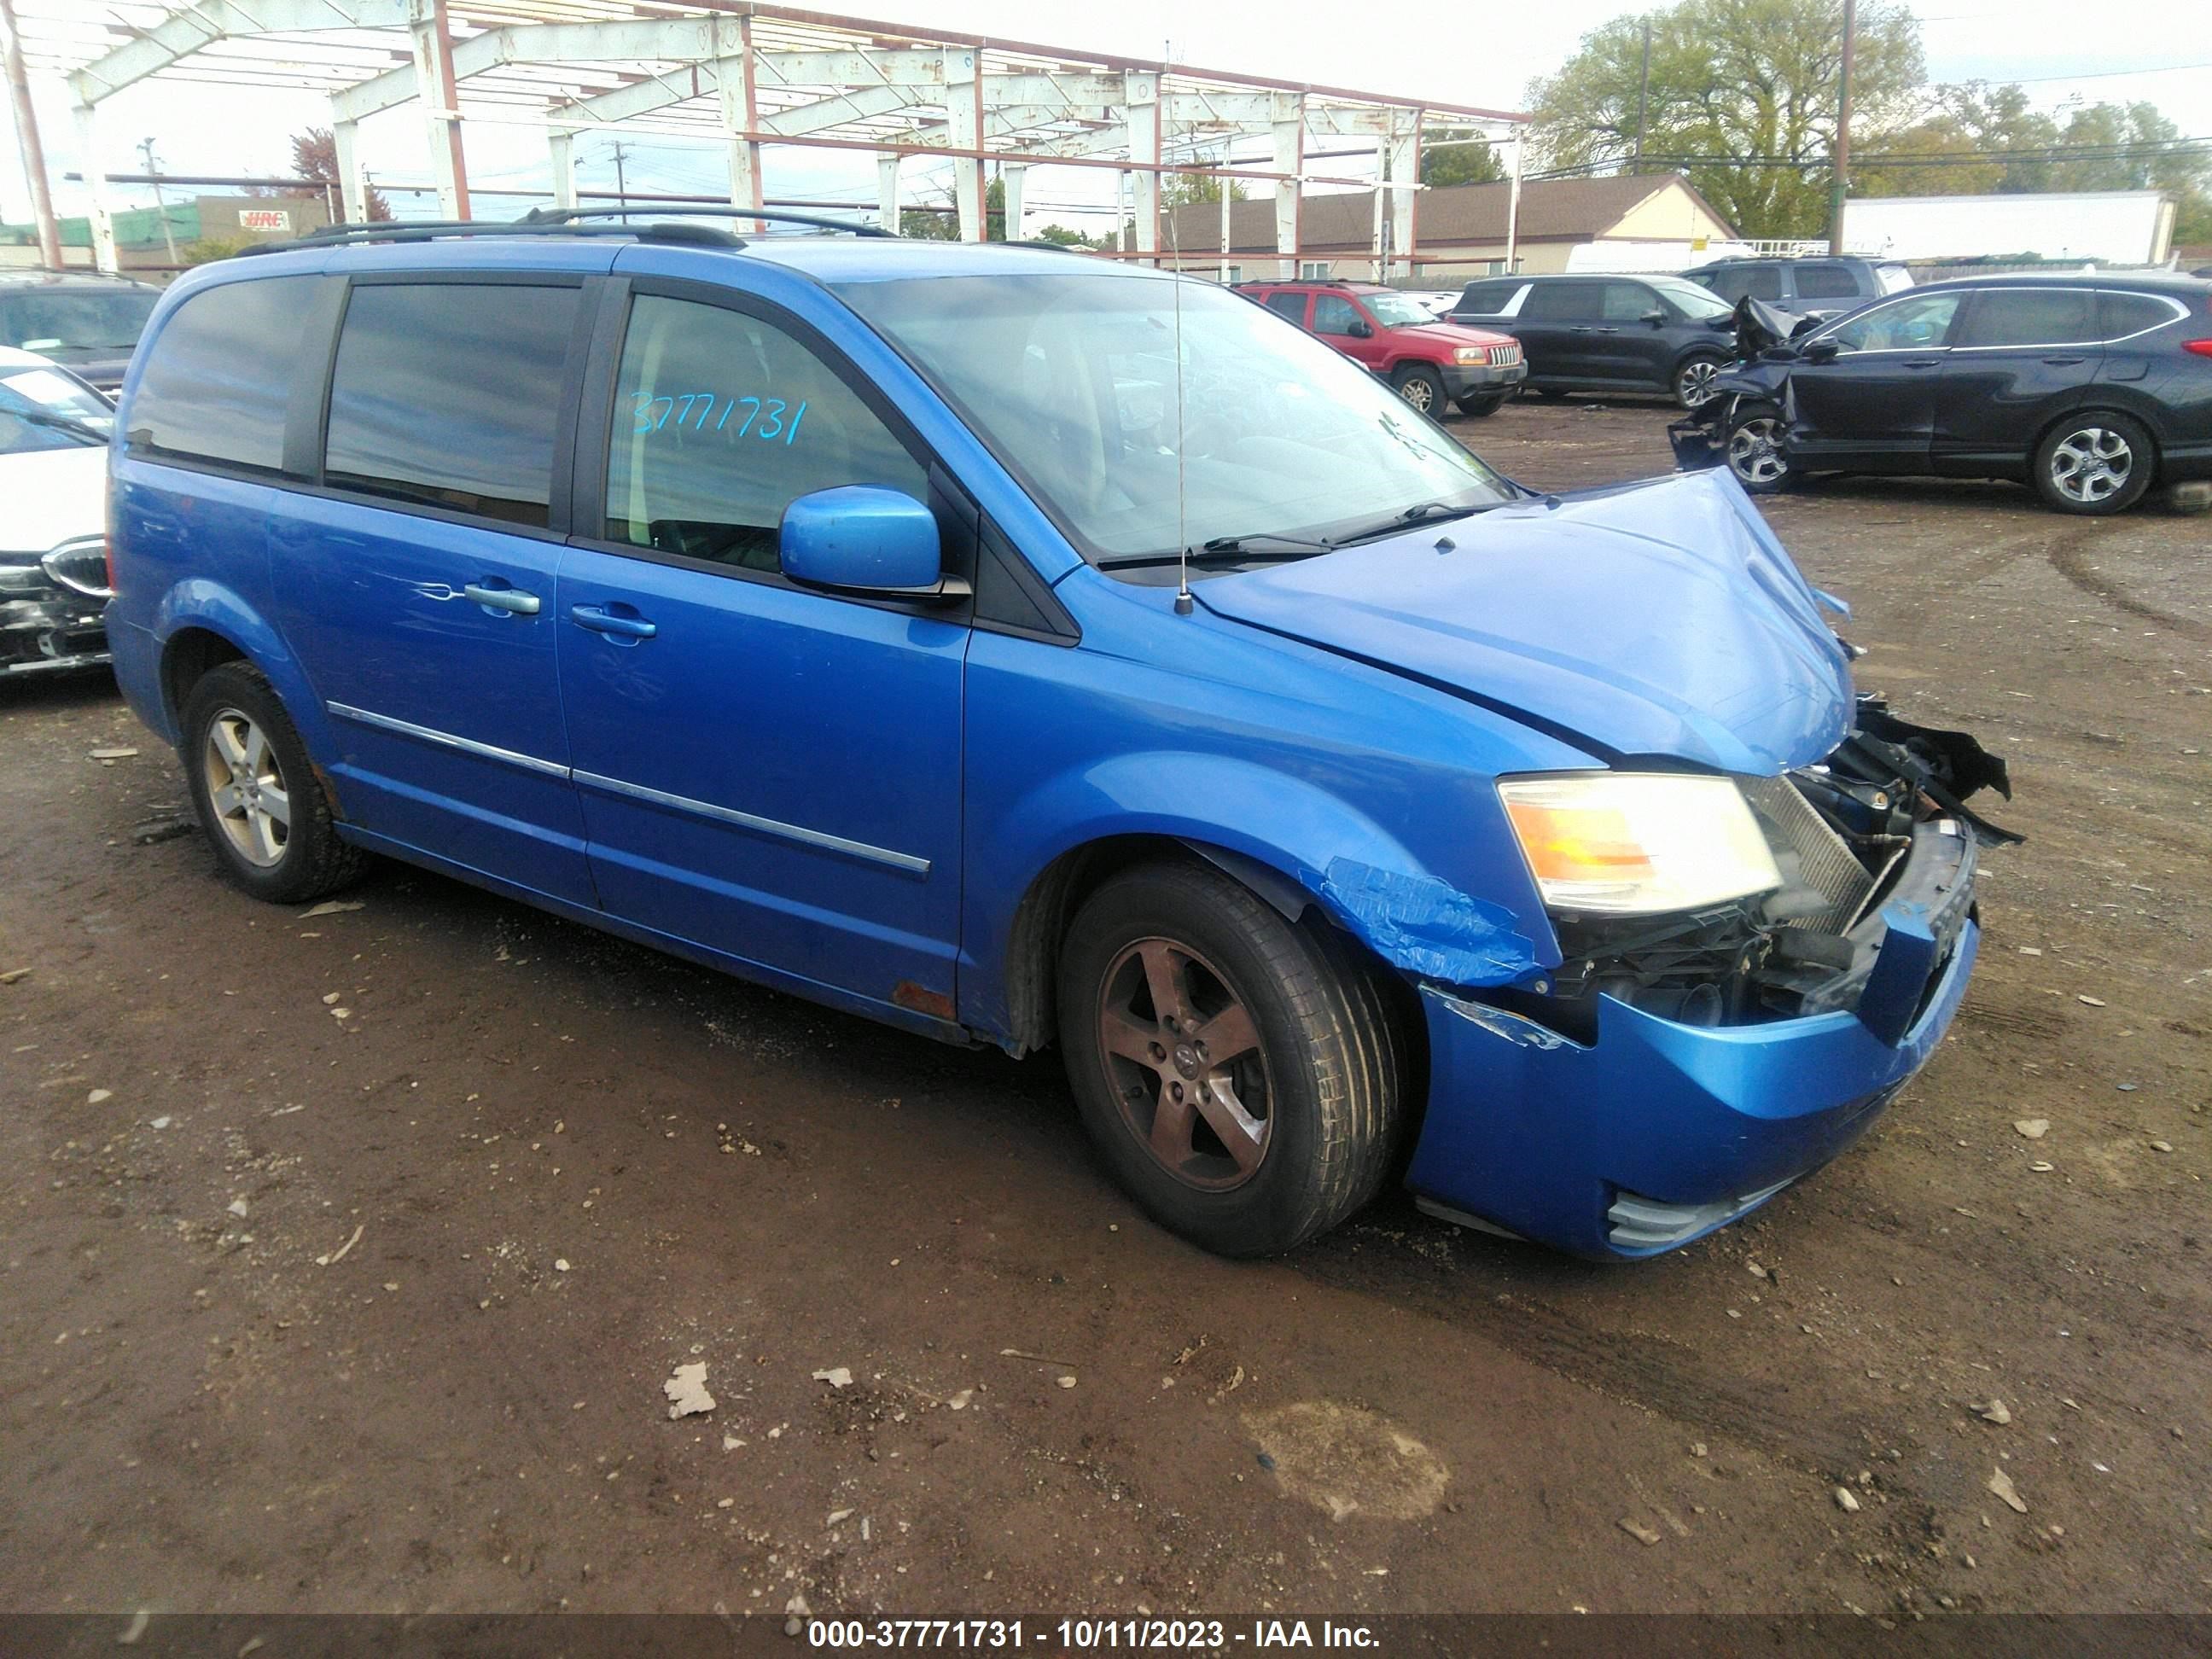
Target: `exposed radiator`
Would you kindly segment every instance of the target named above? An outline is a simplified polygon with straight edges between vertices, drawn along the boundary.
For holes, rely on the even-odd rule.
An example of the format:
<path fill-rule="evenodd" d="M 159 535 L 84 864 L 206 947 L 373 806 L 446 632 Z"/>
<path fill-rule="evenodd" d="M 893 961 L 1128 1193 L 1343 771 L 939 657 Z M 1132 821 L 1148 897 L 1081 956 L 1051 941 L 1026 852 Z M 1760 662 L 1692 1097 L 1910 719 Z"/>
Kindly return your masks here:
<path fill-rule="evenodd" d="M 1795 854 L 1796 868 L 1792 872 L 1783 860 L 1784 878 L 1819 894 L 1823 902 L 1820 909 L 1784 924 L 1832 933 L 1842 932 L 1856 916 L 1874 888 L 1875 878 L 1788 776 L 1739 780 L 1747 799 L 1771 825 L 1778 854 L 1785 850 Z"/>

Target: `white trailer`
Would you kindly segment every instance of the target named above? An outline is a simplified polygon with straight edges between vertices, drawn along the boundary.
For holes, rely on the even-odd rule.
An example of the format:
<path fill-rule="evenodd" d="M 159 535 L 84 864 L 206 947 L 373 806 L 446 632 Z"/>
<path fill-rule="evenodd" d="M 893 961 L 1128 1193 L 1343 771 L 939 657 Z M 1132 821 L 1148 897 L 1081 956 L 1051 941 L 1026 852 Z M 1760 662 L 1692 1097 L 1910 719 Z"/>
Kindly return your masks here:
<path fill-rule="evenodd" d="M 1847 252 L 1899 260 L 1938 260 L 2017 255 L 2132 265 L 2160 265 L 2170 258 L 2175 213 L 2174 199 L 2157 191 L 2038 193 L 1850 199 L 1845 206 L 1844 241 Z"/>

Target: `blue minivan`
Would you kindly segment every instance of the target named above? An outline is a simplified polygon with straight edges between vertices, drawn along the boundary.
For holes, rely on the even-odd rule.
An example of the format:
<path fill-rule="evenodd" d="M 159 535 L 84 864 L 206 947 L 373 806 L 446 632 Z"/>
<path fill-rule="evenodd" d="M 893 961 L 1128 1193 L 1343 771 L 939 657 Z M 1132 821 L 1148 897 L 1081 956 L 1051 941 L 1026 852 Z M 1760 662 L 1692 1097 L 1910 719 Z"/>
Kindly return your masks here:
<path fill-rule="evenodd" d="M 1516 486 L 1327 345 L 1215 285 L 1042 248 L 580 222 L 359 228 L 198 269 L 165 293 L 124 388 L 112 459 L 112 652 L 131 705 L 178 752 L 219 864 L 245 891 L 278 904 L 315 899 L 386 854 L 794 994 L 953 1043 L 1060 1048 L 1081 1115 L 1107 1166 L 1161 1223 L 1215 1251 L 1279 1252 L 1331 1226 L 1397 1180 L 1437 1215 L 1606 1260 L 1657 1254 L 1739 1216 L 1851 1144 L 1944 1035 L 1974 961 L 1976 849 L 1998 837 L 1962 801 L 2003 772 L 1965 735 L 1911 726 L 1852 689 L 1850 647 L 1735 482 L 1717 472 L 1559 496 Z"/>

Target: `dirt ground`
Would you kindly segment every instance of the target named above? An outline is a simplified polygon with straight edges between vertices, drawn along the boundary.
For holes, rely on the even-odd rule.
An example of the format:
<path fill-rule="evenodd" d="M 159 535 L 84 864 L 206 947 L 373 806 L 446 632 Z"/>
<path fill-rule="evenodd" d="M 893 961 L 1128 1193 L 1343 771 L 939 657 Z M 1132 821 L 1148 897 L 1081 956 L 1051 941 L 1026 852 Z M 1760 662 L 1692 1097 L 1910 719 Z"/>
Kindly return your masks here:
<path fill-rule="evenodd" d="M 261 908 L 223 886 L 196 838 L 135 844 L 132 829 L 184 799 L 178 769 L 102 684 L 0 685 L 0 1609 L 613 1610 L 1096 1612 L 2212 1610 L 2212 1289 L 2204 1180 L 2212 1156 L 2212 518 L 2060 519 L 2013 487 L 1860 481 L 1780 499 L 1768 511 L 1812 579 L 1854 601 L 1862 680 L 1920 720 L 1971 728 L 2013 763 L 2017 799 L 1990 810 L 2030 841 L 1986 861 L 1983 964 L 1953 1036 L 1865 1143 L 1740 1227 L 1656 1263 L 1600 1269 L 1430 1221 L 1398 1197 L 1286 1261 L 1243 1266 L 1204 1257 L 1137 1218 L 1086 1155 L 1055 1061 L 951 1051 L 714 976 L 426 874 L 384 865 L 331 915 Z M 1528 483 L 1574 488 L 1665 470 L 1664 408 L 1529 404 L 1455 429 Z M 714 1411 L 671 1420 L 663 1381 L 702 1361 Z"/>

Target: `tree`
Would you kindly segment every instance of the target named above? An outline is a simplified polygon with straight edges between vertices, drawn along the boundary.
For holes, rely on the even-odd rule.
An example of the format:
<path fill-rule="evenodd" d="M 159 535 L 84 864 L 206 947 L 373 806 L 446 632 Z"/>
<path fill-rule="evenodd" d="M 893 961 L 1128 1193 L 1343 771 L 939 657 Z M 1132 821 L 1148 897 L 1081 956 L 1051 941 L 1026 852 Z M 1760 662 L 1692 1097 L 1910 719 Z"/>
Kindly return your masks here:
<path fill-rule="evenodd" d="M 1854 192 L 1871 196 L 2033 192 L 2051 189 L 2051 163 L 2040 155 L 2059 141 L 2059 128 L 2051 118 L 2031 109 L 2020 85 L 1989 86 L 1978 82 L 1934 88 L 1929 112 L 1894 131 L 1868 137 L 1851 170 Z M 2015 157 L 1992 153 L 2016 151 Z"/>
<path fill-rule="evenodd" d="M 1171 173 L 1162 175 L 1159 198 L 1164 212 L 1183 206 L 1220 203 L 1225 185 L 1231 204 L 1249 199 L 1242 181 L 1206 174 Z"/>
<path fill-rule="evenodd" d="M 1826 225 L 1828 177 L 1816 164 L 1833 151 L 1842 40 L 1842 0 L 1680 0 L 1651 16 L 1650 85 L 1644 103 L 1644 155 L 1653 171 L 1673 171 L 1680 156 L 1691 182 L 1745 234 L 1759 237 L 1810 236 Z M 1559 72 L 1532 83 L 1533 138 L 1552 167 L 1613 171 L 1635 155 L 1644 21 L 1624 15 L 1589 33 Z M 1855 131 L 1877 131 L 1911 118 L 1925 74 L 1916 21 L 1899 0 L 1872 0 L 1858 9 L 1852 87 Z"/>
<path fill-rule="evenodd" d="M 179 262 L 184 268 L 190 268 L 235 256 L 255 241 L 251 238 L 228 239 L 216 238 L 203 238 L 185 244 L 179 251 Z"/>
<path fill-rule="evenodd" d="M 334 135 L 331 129 L 311 128 L 291 137 L 294 177 L 315 180 L 332 187 L 328 193 L 333 202 L 343 203 L 343 177 L 338 162 Z M 393 220 L 392 209 L 382 193 L 372 185 L 365 189 L 366 217 L 373 222 Z M 307 186 L 293 186 L 268 192 L 274 195 L 295 198 L 324 199 L 325 190 Z"/>
<path fill-rule="evenodd" d="M 1422 148 L 1419 182 L 1432 187 L 1495 182 L 1506 177 L 1506 168 L 1498 157 L 1497 143 L 1470 130 L 1446 130 L 1427 137 Z"/>
<path fill-rule="evenodd" d="M 1083 233 L 1054 223 L 1045 225 L 1037 232 L 1035 239 L 1062 246 L 1081 248 L 1095 248 L 1103 246 L 1103 242 Z"/>

